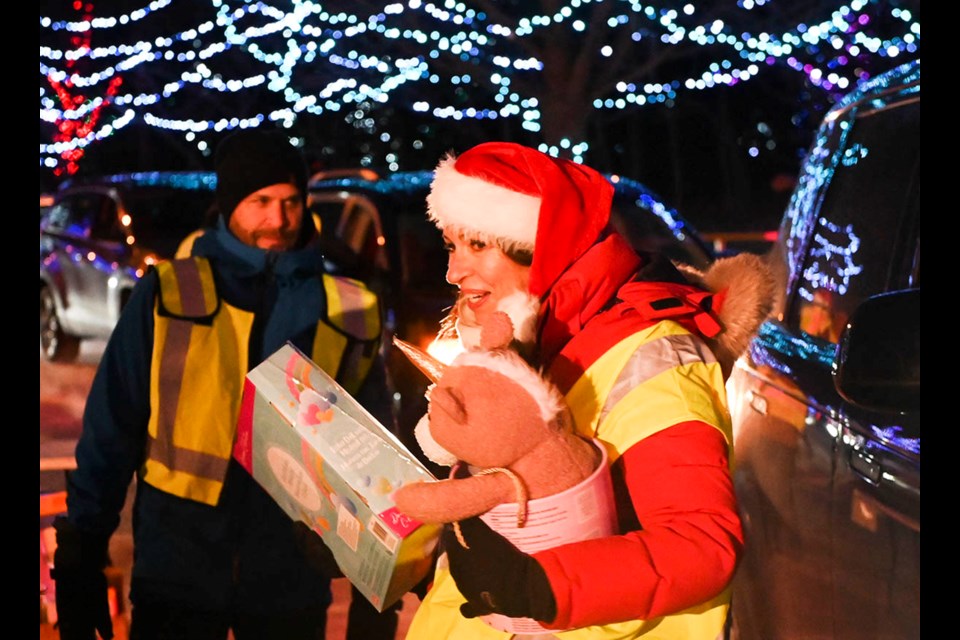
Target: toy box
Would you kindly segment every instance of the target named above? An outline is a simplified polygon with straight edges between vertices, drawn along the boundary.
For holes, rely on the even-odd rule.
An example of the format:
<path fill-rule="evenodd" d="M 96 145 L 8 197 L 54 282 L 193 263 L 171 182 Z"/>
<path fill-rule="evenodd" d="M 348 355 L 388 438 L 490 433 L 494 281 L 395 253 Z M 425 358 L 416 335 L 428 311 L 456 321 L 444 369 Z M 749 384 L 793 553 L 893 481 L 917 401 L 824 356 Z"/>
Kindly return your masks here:
<path fill-rule="evenodd" d="M 404 483 L 435 480 L 431 474 L 400 442 L 337 383 L 294 346 L 288 343 L 247 374 L 233 455 L 290 516 L 311 526 L 330 548 L 342 572 L 380 612 L 398 600 L 429 573 L 441 528 L 416 522 L 398 512 L 391 499 L 392 492 Z"/>

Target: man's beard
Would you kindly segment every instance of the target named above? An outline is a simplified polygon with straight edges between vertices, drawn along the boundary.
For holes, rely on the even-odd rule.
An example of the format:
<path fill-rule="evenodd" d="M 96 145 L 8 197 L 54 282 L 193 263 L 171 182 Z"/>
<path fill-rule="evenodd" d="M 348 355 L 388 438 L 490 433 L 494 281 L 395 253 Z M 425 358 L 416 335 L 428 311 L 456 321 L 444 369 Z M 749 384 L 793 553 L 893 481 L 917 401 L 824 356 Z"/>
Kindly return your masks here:
<path fill-rule="evenodd" d="M 540 302 L 538 298 L 528 293 L 519 291 L 500 300 L 497 305 L 497 311 L 505 312 L 510 319 L 513 327 L 513 337 L 522 351 L 530 350 L 535 342 Z M 465 305 L 459 305 L 456 328 L 461 345 L 465 350 L 470 350 L 480 348 L 482 327 L 478 325 L 470 309 Z"/>

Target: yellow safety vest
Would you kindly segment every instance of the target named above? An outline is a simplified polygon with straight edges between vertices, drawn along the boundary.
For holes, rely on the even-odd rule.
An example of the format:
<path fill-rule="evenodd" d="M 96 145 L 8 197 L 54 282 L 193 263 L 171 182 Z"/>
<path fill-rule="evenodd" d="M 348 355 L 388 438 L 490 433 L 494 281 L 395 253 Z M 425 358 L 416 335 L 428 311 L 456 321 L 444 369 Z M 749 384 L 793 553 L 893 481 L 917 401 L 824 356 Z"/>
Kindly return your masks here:
<path fill-rule="evenodd" d="M 206 258 L 193 257 L 157 263 L 160 288 L 154 311 L 155 329 L 151 368 L 150 413 L 147 454 L 140 478 L 157 488 L 177 496 L 216 506 L 231 456 L 248 362 L 248 343 L 254 315 L 226 303 L 218 296 L 210 263 Z M 335 377 L 348 392 L 355 394 L 371 368 L 379 346 L 381 331 L 379 306 L 376 295 L 356 280 L 324 274 L 322 280 L 327 299 L 327 317 L 318 320 L 311 357 L 316 364 Z"/>
<path fill-rule="evenodd" d="M 622 340 L 595 361 L 565 395 L 578 431 L 585 436 L 598 439 L 606 445 L 611 463 L 640 440 L 680 422 L 698 420 L 714 426 L 723 433 L 729 445 L 733 439 L 721 367 L 704 342 L 673 321 L 661 321 Z M 713 640 L 722 631 L 730 601 L 729 588 L 709 601 L 674 614 L 651 620 L 634 620 L 553 633 L 559 640 Z M 479 618 L 468 619 L 460 615 L 459 608 L 464 601 L 444 561 L 439 562 L 432 586 L 415 614 L 407 635 L 407 640 L 506 640 L 514 635 L 493 629 Z M 627 374 L 635 384 L 617 385 Z M 670 357 L 657 357 L 662 353 L 670 353 Z"/>

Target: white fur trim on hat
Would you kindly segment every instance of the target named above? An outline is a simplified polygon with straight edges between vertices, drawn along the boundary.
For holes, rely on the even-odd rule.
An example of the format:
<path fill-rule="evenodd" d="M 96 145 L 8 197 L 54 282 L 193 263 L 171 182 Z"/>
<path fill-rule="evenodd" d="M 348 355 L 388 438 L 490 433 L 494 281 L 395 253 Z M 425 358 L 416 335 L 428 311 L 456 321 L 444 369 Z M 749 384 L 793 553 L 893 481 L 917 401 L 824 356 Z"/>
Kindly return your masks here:
<path fill-rule="evenodd" d="M 489 238 L 505 240 L 507 245 L 532 250 L 535 243 L 541 201 L 539 197 L 525 194 L 470 176 L 459 173 L 454 166 L 457 159 L 451 154 L 443 158 L 435 171 L 430 192 L 426 198 L 428 216 L 440 228 L 452 227 L 475 232 Z"/>
<path fill-rule="evenodd" d="M 536 403 L 545 422 L 552 422 L 565 408 L 564 400 L 558 389 L 525 362 L 516 352 L 509 350 L 498 350 L 484 351 L 478 350 L 465 352 L 457 356 L 450 366 L 468 366 L 484 368 L 503 375 L 517 383 L 530 394 Z"/>

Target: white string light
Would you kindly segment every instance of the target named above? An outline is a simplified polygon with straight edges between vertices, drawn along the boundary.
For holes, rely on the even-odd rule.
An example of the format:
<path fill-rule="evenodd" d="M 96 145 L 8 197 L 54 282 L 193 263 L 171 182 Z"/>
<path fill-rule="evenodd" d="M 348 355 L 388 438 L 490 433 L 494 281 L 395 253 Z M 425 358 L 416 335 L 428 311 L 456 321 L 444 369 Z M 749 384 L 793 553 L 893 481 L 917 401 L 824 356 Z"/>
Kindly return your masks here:
<path fill-rule="evenodd" d="M 98 39 L 109 41 L 114 30 L 135 31 L 128 28 L 154 14 L 171 15 L 173 0 L 158 0 L 121 16 L 68 21 L 40 17 L 41 41 L 61 39 L 60 33 L 90 33 L 90 45 L 73 49 L 40 46 L 40 72 L 43 77 L 91 97 L 83 105 L 62 105 L 56 93 L 40 87 L 40 116 L 42 124 L 78 120 L 105 106 L 102 97 L 106 83 L 121 76 L 150 76 L 163 90 L 118 92 L 108 102 L 121 109 L 125 124 L 136 121 L 158 128 L 192 133 L 193 144 L 206 145 L 203 135 L 272 120 L 292 126 L 300 115 L 365 112 L 376 106 L 402 100 L 400 88 L 416 88 L 410 109 L 443 120 L 519 118 L 522 128 L 537 133 L 543 130 L 542 109 L 529 83 L 545 70 L 526 42 L 561 24 L 596 46 L 598 61 L 620 54 L 619 48 L 653 39 L 663 46 L 696 45 L 710 48 L 714 60 L 687 73 L 640 84 L 625 78 L 591 103 L 595 110 L 625 110 L 677 100 L 680 94 L 753 81 L 774 64 L 792 69 L 826 92 L 844 92 L 858 80 L 857 57 L 863 55 L 893 58 L 918 51 L 921 28 L 909 11 L 892 7 L 886 17 L 903 26 L 899 34 L 884 40 L 866 31 L 872 19 L 868 10 L 881 5 L 880 0 L 855 0 L 834 9 L 811 24 L 798 24 L 783 33 L 739 33 L 731 21 L 703 16 L 693 2 L 678 10 L 632 0 L 610 4 L 610 0 L 569 0 L 554 13 L 511 17 L 491 16 L 454 1 L 394 3 L 366 14 L 327 10 L 327 5 L 307 0 L 294 0 L 285 11 L 268 3 L 214 0 L 203 10 L 191 6 L 199 21 L 171 34 L 110 46 L 95 46 Z M 170 99 L 186 89 L 213 94 L 209 99 L 219 105 L 230 104 L 217 94 L 238 94 L 238 105 L 253 104 L 242 95 L 252 91 L 273 93 L 279 109 L 228 117 L 204 118 L 199 109 L 189 117 L 169 110 Z M 41 165 L 49 166 L 49 156 L 90 145 L 90 136 L 40 146 Z M 455 57 L 473 72 L 451 74 L 443 63 Z M 563 149 L 581 157 L 588 147 L 584 141 L 568 141 Z M 590 12 L 610 8 L 602 26 L 589 23 Z M 770 2 L 741 0 L 739 11 L 759 10 Z M 247 57 L 248 64 L 237 64 L 237 56 Z M 194 0 L 180 0 L 179 9 Z"/>

